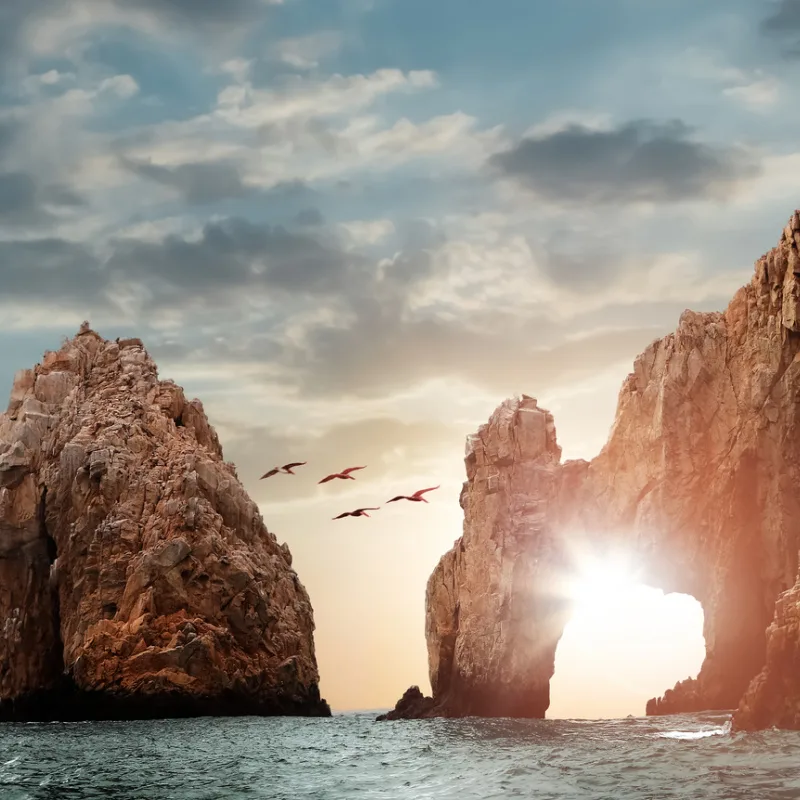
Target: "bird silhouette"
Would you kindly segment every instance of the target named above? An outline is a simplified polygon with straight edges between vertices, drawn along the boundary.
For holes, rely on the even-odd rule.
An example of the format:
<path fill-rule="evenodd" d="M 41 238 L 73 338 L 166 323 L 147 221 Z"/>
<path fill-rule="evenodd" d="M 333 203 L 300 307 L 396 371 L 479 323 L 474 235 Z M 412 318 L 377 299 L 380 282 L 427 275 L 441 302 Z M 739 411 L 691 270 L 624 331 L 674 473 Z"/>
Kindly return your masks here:
<path fill-rule="evenodd" d="M 292 462 L 281 467 L 275 467 L 261 476 L 260 480 L 273 476 L 281 472 L 294 475 L 293 468 L 304 465 L 308 462 Z"/>
<path fill-rule="evenodd" d="M 328 482 L 334 479 L 345 479 L 356 480 L 350 473 L 356 470 L 364 469 L 366 466 L 357 466 L 353 467 L 349 467 L 337 473 L 330 474 L 317 482 L 320 484 Z"/>
<path fill-rule="evenodd" d="M 331 519 L 336 520 L 349 516 L 357 517 L 362 516 L 369 517 L 370 515 L 366 513 L 369 510 L 379 510 L 380 507 L 370 507 L 366 508 L 360 508 L 350 512 L 345 512 Z"/>
<path fill-rule="evenodd" d="M 366 466 L 352 466 L 354 467 L 349 467 L 341 471 L 341 474 L 348 475 L 352 472 L 358 470 L 360 470 L 366 468 Z"/>
<path fill-rule="evenodd" d="M 437 486 L 419 490 L 412 495 L 411 496 L 399 495 L 386 502 L 394 502 L 400 500 L 406 500 L 414 502 L 428 502 L 428 500 L 421 495 L 439 488 L 441 487 Z"/>
<path fill-rule="evenodd" d="M 282 469 L 285 472 L 289 474 L 296 474 L 292 470 L 296 467 L 302 466 L 307 464 L 307 462 L 293 462 L 283 466 Z"/>

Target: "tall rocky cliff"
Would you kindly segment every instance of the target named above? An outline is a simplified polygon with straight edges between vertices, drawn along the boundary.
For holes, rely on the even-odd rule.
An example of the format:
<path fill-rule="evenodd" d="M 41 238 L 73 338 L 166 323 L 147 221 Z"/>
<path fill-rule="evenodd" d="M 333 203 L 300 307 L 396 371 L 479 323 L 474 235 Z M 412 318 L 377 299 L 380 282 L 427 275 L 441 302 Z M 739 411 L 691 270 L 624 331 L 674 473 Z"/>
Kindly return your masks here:
<path fill-rule="evenodd" d="M 797 572 L 800 525 L 800 213 L 794 213 L 777 247 L 757 262 L 752 280 L 737 292 L 724 313 L 684 313 L 675 332 L 652 344 L 636 360 L 620 391 L 616 416 L 607 444 L 593 461 L 561 462 L 553 418 L 530 397 L 505 402 L 467 443 L 463 535 L 433 571 L 427 586 L 426 631 L 433 700 L 408 697 L 392 716 L 473 715 L 543 717 L 547 708 L 556 647 L 571 610 L 565 584 L 578 567 L 581 553 L 620 549 L 632 554 L 642 569 L 642 581 L 665 590 L 690 594 L 703 605 L 706 656 L 699 674 L 648 703 L 647 713 L 736 708 L 734 727 L 800 726 L 800 580 Z"/>
<path fill-rule="evenodd" d="M 158 379 L 156 367 L 138 339 L 108 342 L 84 324 L 79 335 L 31 369 L 16 374 L 8 410 L 0 419 L 0 719 L 147 717 L 239 713 L 329 715 L 331 710 L 320 697 L 313 637 L 313 614 L 308 595 L 291 566 L 291 552 L 267 530 L 257 508 L 241 486 L 233 466 L 223 461 L 221 446 L 198 400 L 187 401 L 179 385 Z"/>

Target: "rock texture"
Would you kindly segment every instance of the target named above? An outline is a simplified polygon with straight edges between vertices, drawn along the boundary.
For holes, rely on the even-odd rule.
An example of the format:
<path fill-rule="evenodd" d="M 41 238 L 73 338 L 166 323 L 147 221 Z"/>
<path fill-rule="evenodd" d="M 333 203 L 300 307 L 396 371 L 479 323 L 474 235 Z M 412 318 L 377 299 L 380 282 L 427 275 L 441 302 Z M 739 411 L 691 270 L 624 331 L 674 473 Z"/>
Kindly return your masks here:
<path fill-rule="evenodd" d="M 593 462 L 561 462 L 552 417 L 528 397 L 505 402 L 467 443 L 463 535 L 435 568 L 427 586 L 426 629 L 433 708 L 425 713 L 542 717 L 547 709 L 556 646 L 570 612 L 566 583 L 586 553 L 620 549 L 634 554 L 647 584 L 693 596 L 704 606 L 706 655 L 700 674 L 648 703 L 648 713 L 737 708 L 735 727 L 800 726 L 800 586 L 796 585 L 800 539 L 800 401 L 800 213 L 794 213 L 777 247 L 757 262 L 752 280 L 737 292 L 724 313 L 684 313 L 675 332 L 652 344 L 636 360 L 620 391 L 616 416 L 607 444 Z"/>
<path fill-rule="evenodd" d="M 290 551 L 267 530 L 257 508 L 239 483 L 234 466 L 223 461 L 221 446 L 198 400 L 187 401 L 179 385 L 158 379 L 156 367 L 138 339 L 106 341 L 84 324 L 78 336 L 15 377 L 9 407 L 0 423 L 0 719 L 153 717 L 210 714 L 331 714 L 327 703 L 320 698 L 313 638 L 313 614 L 308 595 L 292 569 Z"/>

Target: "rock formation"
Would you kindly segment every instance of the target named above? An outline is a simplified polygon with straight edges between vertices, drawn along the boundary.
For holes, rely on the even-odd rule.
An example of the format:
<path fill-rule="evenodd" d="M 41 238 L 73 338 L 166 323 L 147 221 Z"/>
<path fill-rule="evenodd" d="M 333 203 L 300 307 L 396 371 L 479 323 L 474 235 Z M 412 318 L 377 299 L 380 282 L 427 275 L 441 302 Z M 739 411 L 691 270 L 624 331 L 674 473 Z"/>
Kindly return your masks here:
<path fill-rule="evenodd" d="M 433 700 L 426 705 L 416 702 L 408 716 L 467 715 L 543 717 L 548 706 L 556 647 L 571 610 L 566 584 L 587 552 L 623 550 L 635 555 L 645 584 L 694 596 L 704 607 L 706 655 L 700 674 L 648 703 L 648 714 L 738 708 L 735 727 L 800 726 L 800 584 L 796 584 L 800 525 L 800 213 L 794 213 L 777 247 L 757 262 L 752 280 L 737 292 L 724 313 L 683 312 L 676 332 L 653 343 L 636 360 L 620 391 L 616 416 L 607 444 L 593 461 L 561 461 L 552 416 L 529 397 L 505 402 L 467 443 L 463 535 L 435 568 L 426 588 L 426 632 Z"/>
<path fill-rule="evenodd" d="M 179 385 L 158 379 L 156 367 L 138 339 L 105 341 L 85 323 L 77 337 L 45 355 L 41 364 L 16 375 L 7 412 L 0 419 L 0 719 L 126 718 L 219 714 L 273 714 L 330 715 L 330 708 L 320 697 L 313 637 L 313 614 L 308 596 L 291 566 L 291 552 L 266 529 L 258 509 L 239 483 L 234 466 L 223 461 L 221 446 L 198 400 L 187 401 Z"/>

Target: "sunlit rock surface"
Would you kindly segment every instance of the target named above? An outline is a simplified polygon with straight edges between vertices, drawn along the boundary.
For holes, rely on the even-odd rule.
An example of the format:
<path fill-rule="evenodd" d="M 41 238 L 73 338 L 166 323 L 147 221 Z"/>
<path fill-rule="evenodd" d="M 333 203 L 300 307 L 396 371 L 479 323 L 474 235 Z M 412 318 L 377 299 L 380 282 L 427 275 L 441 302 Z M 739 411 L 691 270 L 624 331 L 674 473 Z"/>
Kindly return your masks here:
<path fill-rule="evenodd" d="M 676 332 L 653 343 L 637 359 L 620 392 L 616 417 L 607 444 L 593 462 L 561 462 L 552 416 L 527 397 L 505 402 L 467 444 L 463 535 L 435 568 L 427 586 L 426 631 L 434 701 L 424 714 L 543 717 L 548 705 L 555 650 L 570 611 L 565 583 L 579 566 L 582 554 L 603 549 L 629 551 L 641 568 L 640 580 L 653 586 L 694 596 L 704 607 L 706 656 L 699 675 L 647 703 L 648 714 L 735 708 L 748 692 L 733 725 L 800 727 L 800 617 L 797 587 L 777 601 L 796 581 L 800 540 L 800 409 L 799 213 L 795 213 L 776 248 L 757 262 L 752 282 L 738 291 L 724 313 L 683 312 Z"/>
<path fill-rule="evenodd" d="M 108 342 L 84 325 L 78 336 L 15 378 L 9 407 L 0 424 L 0 718 L 28 719 L 173 716 L 240 713 L 326 715 L 331 711 L 320 697 L 313 637 L 313 614 L 307 593 L 291 567 L 291 554 L 266 528 L 256 506 L 243 489 L 233 466 L 223 461 L 221 446 L 198 400 L 187 401 L 180 386 L 158 379 L 156 367 L 138 339 Z"/>

